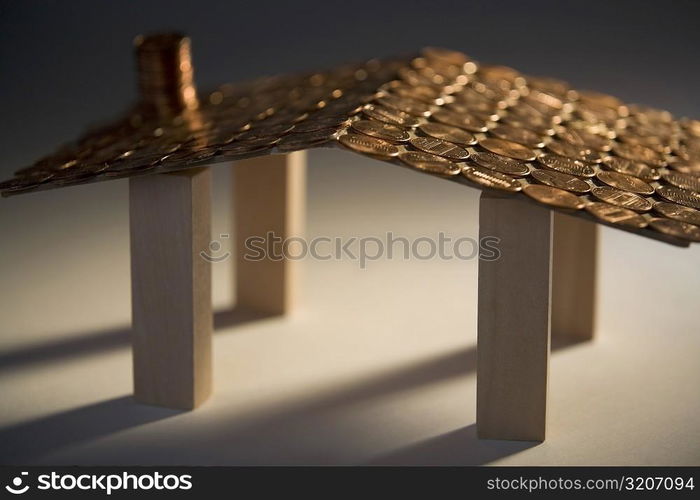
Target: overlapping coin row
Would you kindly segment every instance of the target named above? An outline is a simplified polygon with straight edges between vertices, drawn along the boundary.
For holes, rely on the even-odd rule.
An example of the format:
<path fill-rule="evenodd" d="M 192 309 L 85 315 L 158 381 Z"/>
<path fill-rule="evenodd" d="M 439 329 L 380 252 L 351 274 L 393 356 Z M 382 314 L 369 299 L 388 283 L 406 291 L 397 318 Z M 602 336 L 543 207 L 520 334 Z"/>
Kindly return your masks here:
<path fill-rule="evenodd" d="M 87 133 L 79 140 L 17 172 L 14 178 L 0 184 L 3 196 L 106 179 L 193 168 L 217 162 L 336 144 L 366 155 L 465 182 L 477 187 L 501 190 L 529 198 L 556 209 L 589 214 L 600 222 L 649 235 L 655 232 L 674 242 L 700 241 L 700 120 L 674 119 L 669 112 L 638 105 L 628 105 L 609 95 L 574 90 L 565 81 L 524 75 L 508 67 L 480 65 L 459 52 L 430 48 L 415 58 L 375 61 L 340 67 L 327 72 L 269 78 L 238 85 L 226 85 L 200 96 L 198 106 L 173 118 L 156 118 L 136 108 L 117 123 Z"/>
<path fill-rule="evenodd" d="M 668 112 L 637 105 L 627 105 L 614 97 L 598 93 L 574 91 L 566 82 L 547 78 L 525 76 L 510 68 L 479 65 L 461 53 L 436 49 L 427 49 L 399 71 L 399 78 L 382 85 L 378 94 L 348 126 L 338 138 L 339 145 L 354 151 L 387 161 L 399 163 L 429 173 L 466 181 L 476 187 L 500 190 L 527 197 L 553 208 L 575 213 L 581 211 L 606 224 L 649 235 L 657 233 L 665 239 L 700 242 L 700 121 L 675 119 Z"/>
<path fill-rule="evenodd" d="M 396 77 L 398 68 L 406 64 L 405 60 L 373 60 L 364 63 L 344 66 L 327 72 L 266 78 L 239 85 L 224 85 L 214 91 L 199 96 L 199 104 L 174 117 L 155 116 L 150 109 L 137 107 L 117 122 L 88 132 L 75 143 L 67 144 L 50 156 L 40 159 L 31 166 L 17 171 L 13 179 L 0 183 L 0 190 L 4 196 L 56 187 L 145 174 L 186 169 L 222 161 L 228 161 L 275 152 L 288 152 L 318 146 L 332 141 L 353 115 L 375 96 L 377 88 Z M 158 86 L 150 83 L 149 88 Z"/>

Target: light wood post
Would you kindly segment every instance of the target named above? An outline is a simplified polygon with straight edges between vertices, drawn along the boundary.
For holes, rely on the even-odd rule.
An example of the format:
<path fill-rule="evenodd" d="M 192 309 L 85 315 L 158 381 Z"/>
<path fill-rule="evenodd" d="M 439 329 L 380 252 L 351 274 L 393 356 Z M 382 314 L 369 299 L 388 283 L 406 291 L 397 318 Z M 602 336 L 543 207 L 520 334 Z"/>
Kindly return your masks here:
<path fill-rule="evenodd" d="M 499 258 L 479 261 L 478 292 L 477 405 L 477 430 L 479 438 L 542 441 L 545 437 L 548 372 L 550 341 L 551 252 L 552 244 L 552 210 L 510 196 L 483 192 L 481 196 L 479 220 L 481 242 L 487 237 L 498 238 Z"/>
<path fill-rule="evenodd" d="M 297 262 L 281 258 L 282 242 L 288 238 L 301 236 L 305 209 L 306 151 L 301 151 L 283 155 L 264 156 L 237 162 L 233 165 L 235 238 L 236 242 L 236 303 L 238 307 L 274 315 L 283 314 L 291 310 L 294 300 Z M 273 238 L 277 238 L 276 249 L 277 257 L 269 254 Z M 265 255 L 260 255 L 260 248 L 265 249 Z M 258 238 L 255 242 L 248 238 Z"/>
<path fill-rule="evenodd" d="M 199 254 L 207 250 L 211 240 L 211 172 L 207 169 L 198 169 L 175 173 L 130 178 L 130 213 L 133 337 L 134 396 L 138 402 L 178 409 L 194 409 L 211 394 L 212 378 L 211 349 L 212 319 L 210 262 Z"/>
<path fill-rule="evenodd" d="M 594 337 L 596 267 L 598 236 L 598 224 L 556 212 L 554 216 L 553 243 L 552 317 L 552 335 L 560 338 L 572 340 L 590 340 Z"/>

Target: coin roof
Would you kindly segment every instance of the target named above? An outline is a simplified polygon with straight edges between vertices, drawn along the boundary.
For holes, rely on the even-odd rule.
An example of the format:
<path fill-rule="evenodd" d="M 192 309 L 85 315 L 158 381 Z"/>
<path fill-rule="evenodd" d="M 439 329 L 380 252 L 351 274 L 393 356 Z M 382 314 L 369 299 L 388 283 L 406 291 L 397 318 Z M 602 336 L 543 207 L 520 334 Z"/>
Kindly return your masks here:
<path fill-rule="evenodd" d="M 227 84 L 199 95 L 199 108 L 167 119 L 144 115 L 138 106 L 106 125 L 88 131 L 75 141 L 15 173 L 14 177 L 0 183 L 0 191 L 6 196 L 132 176 L 171 172 L 268 154 L 277 154 L 318 147 L 338 147 L 481 189 L 499 191 L 616 228 L 682 246 L 700 240 L 700 120 L 676 119 L 667 111 L 626 103 L 610 95 L 573 89 L 568 83 L 552 78 L 528 76 L 508 67 L 481 65 L 462 53 L 427 47 L 419 55 L 344 65 L 328 71 L 265 78 L 238 84 Z"/>

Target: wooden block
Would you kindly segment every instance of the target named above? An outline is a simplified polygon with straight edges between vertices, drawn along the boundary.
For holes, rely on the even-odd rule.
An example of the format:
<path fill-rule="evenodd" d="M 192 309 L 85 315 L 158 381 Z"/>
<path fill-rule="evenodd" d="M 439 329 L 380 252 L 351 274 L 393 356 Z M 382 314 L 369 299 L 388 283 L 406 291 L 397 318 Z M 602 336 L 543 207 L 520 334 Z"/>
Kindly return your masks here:
<path fill-rule="evenodd" d="M 284 155 L 263 156 L 235 163 L 233 167 L 234 191 L 234 215 L 236 250 L 236 303 L 238 307 L 275 315 L 289 312 L 294 304 L 295 283 L 297 271 L 297 262 L 286 259 L 275 260 L 268 255 L 263 259 L 251 260 L 250 256 L 257 252 L 246 249 L 246 241 L 253 236 L 268 239 L 268 233 L 282 240 L 302 235 L 305 207 L 306 151 L 301 151 Z"/>
<path fill-rule="evenodd" d="M 177 409 L 193 409 L 210 396 L 212 383 L 211 340 L 212 331 L 211 264 L 199 254 L 207 250 L 211 239 L 211 172 L 207 169 L 197 169 L 177 173 L 130 178 L 130 214 L 133 332 L 134 397 L 140 402 Z"/>
<path fill-rule="evenodd" d="M 550 301 L 551 277 L 552 210 L 517 198 L 483 192 L 480 203 L 480 238 L 499 237 L 500 258 L 493 260 L 479 259 L 478 294 L 477 401 L 477 430 L 479 438 L 542 441 L 545 437 L 548 370 L 550 344 Z"/>
<path fill-rule="evenodd" d="M 555 213 L 553 231 L 553 267 L 552 290 L 552 335 L 573 340 L 591 340 L 594 335 L 595 310 L 596 262 L 597 256 L 598 234 L 597 224 L 561 213 Z"/>

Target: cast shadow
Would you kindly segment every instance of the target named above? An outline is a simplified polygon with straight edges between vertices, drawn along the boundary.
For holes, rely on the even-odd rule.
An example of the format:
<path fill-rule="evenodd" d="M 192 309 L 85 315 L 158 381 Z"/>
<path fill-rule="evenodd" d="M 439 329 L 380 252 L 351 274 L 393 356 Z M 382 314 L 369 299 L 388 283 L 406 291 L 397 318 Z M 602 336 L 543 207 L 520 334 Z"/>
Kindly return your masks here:
<path fill-rule="evenodd" d="M 448 466 L 483 465 L 504 457 L 513 455 L 540 444 L 539 442 L 519 441 L 481 440 L 477 436 L 475 423 L 462 428 L 418 442 L 368 461 L 365 465 L 400 466 L 424 466 L 439 465 Z"/>
<path fill-rule="evenodd" d="M 165 419 L 183 413 L 183 411 L 136 404 L 131 396 L 123 396 L 74 409 L 28 422 L 0 429 L 0 463 L 18 465 L 30 462 L 49 452 L 66 446 L 85 442 L 138 426 Z"/>
<path fill-rule="evenodd" d="M 16 369 L 35 366 L 41 364 L 61 362 L 86 356 L 97 355 L 118 349 L 130 347 L 131 326 L 88 332 L 66 339 L 52 340 L 44 342 L 39 345 L 26 347 L 0 352 L 0 373 Z M 275 317 L 274 316 L 247 309 L 231 308 L 215 312 L 213 321 L 214 331 Z"/>

